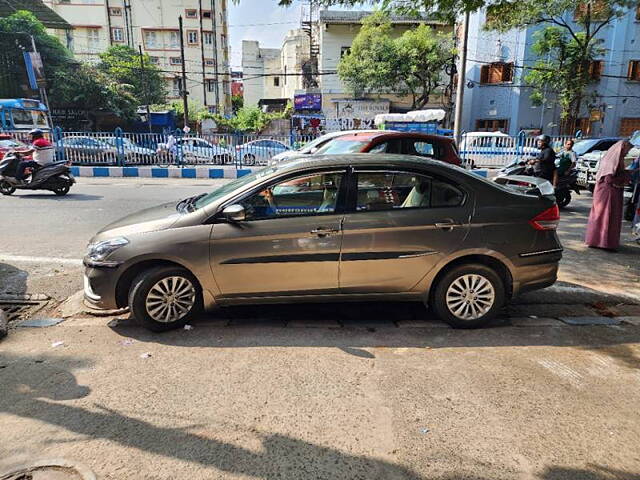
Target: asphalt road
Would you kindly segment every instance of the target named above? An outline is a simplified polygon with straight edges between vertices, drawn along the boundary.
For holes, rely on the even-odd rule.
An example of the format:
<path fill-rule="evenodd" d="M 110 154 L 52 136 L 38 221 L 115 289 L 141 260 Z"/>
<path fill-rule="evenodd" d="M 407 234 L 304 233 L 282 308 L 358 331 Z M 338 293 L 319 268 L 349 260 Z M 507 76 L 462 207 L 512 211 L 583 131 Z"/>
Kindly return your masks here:
<path fill-rule="evenodd" d="M 640 480 L 638 441 L 640 434 L 640 308 L 610 293 L 636 295 L 640 249 L 627 240 L 619 255 L 587 249 L 581 244 L 590 198 L 585 196 L 564 212 L 560 234 L 566 249 L 559 286 L 519 298 L 491 328 L 473 331 L 453 330 L 426 315 L 421 305 L 387 304 L 312 305 L 225 309 L 199 319 L 192 328 L 159 335 L 144 331 L 125 316 L 117 321 L 80 315 L 48 328 L 15 328 L 0 345 L 0 478 L 7 464 L 55 457 L 83 463 L 105 480 L 137 479 L 392 480 Z M 65 199 L 33 193 L 0 198 L 0 218 L 4 223 L 0 240 L 0 290 L 48 294 L 60 300 L 81 288 L 80 256 L 94 231 L 133 210 L 210 190 L 215 182 L 82 180 Z M 636 316 L 634 322 L 608 326 L 571 326 L 548 317 L 604 314 Z"/>

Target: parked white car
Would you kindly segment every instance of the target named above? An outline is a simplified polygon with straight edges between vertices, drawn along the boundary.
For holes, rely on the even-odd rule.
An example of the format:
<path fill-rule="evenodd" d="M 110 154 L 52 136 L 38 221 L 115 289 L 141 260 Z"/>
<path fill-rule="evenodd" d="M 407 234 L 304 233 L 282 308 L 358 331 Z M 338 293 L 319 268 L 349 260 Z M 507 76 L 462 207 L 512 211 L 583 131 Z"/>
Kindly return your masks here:
<path fill-rule="evenodd" d="M 267 165 L 274 156 L 286 151 L 290 151 L 290 148 L 282 142 L 272 139 L 258 139 L 236 146 L 236 159 L 243 165 Z"/>
<path fill-rule="evenodd" d="M 468 132 L 463 135 L 459 147 L 460 156 L 465 164 L 473 163 L 477 166 L 503 166 L 511 162 L 517 156 L 521 156 L 525 161 L 531 158 L 535 158 L 539 151 L 537 148 L 529 146 L 518 147 L 518 138 L 510 136 L 501 132 Z"/>

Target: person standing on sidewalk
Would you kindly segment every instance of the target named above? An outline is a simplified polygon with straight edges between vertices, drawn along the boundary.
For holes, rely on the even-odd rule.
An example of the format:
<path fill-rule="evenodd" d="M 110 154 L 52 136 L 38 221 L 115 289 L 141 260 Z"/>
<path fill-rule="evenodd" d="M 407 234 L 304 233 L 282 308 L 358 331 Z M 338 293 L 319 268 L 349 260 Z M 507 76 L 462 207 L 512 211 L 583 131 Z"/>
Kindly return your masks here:
<path fill-rule="evenodd" d="M 632 144 L 626 140 L 621 140 L 609 149 L 600 162 L 600 166 L 596 175 L 596 184 L 593 196 L 593 201 L 588 221 L 585 241 L 587 246 L 611 250 L 615 250 L 619 247 L 623 212 L 623 206 L 624 188 L 630 179 L 629 173 L 625 169 L 624 159 L 626 155 L 632 148 Z"/>

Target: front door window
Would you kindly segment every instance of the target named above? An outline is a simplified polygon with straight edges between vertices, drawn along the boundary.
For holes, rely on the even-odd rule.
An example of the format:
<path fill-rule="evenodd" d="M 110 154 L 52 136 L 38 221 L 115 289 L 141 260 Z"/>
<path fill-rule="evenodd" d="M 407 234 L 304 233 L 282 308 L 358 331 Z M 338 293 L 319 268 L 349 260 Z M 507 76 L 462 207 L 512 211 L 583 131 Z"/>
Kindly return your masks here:
<path fill-rule="evenodd" d="M 245 208 L 247 220 L 260 220 L 285 217 L 334 213 L 336 210 L 338 194 L 342 179 L 342 173 L 324 173 L 296 178 L 284 181 L 266 188 L 240 202 Z"/>

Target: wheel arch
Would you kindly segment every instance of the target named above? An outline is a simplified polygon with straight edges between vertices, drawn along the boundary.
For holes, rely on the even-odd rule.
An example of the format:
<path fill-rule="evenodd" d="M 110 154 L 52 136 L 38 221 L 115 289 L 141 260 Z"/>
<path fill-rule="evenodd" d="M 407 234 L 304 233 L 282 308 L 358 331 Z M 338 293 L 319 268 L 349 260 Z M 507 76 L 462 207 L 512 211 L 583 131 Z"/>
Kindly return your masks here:
<path fill-rule="evenodd" d="M 513 275 L 510 263 L 506 258 L 500 258 L 496 256 L 485 253 L 473 253 L 469 252 L 450 260 L 442 265 L 438 269 L 431 272 L 429 284 L 426 290 L 425 300 L 430 301 L 438 283 L 444 275 L 452 269 L 464 264 L 481 264 L 493 269 L 499 275 L 503 282 L 505 287 L 505 294 L 506 298 L 512 298 L 513 294 Z"/>
<path fill-rule="evenodd" d="M 171 260 L 158 258 L 156 259 L 142 259 L 128 266 L 118 279 L 115 290 L 115 298 L 117 307 L 122 308 L 128 306 L 128 297 L 131 286 L 135 278 L 143 271 L 159 267 L 177 267 L 187 270 L 195 280 L 200 288 L 203 298 L 206 294 L 198 278 L 190 268 L 178 262 Z"/>

